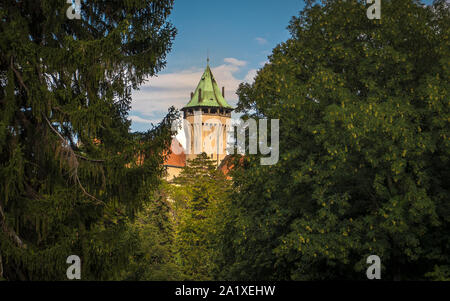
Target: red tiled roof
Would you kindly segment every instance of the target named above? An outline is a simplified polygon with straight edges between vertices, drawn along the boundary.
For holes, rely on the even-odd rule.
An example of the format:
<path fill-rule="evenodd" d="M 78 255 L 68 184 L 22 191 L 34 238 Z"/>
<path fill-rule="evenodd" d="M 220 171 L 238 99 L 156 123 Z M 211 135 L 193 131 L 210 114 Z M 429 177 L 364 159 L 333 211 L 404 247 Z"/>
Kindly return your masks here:
<path fill-rule="evenodd" d="M 234 163 L 233 162 L 234 160 L 233 156 L 229 155 L 227 155 L 222 161 L 218 168 L 218 170 L 219 168 L 228 180 L 232 179 L 232 178 L 229 174 L 235 167 Z M 239 160 L 239 165 L 243 164 L 244 158 L 245 157 L 241 157 Z"/>
<path fill-rule="evenodd" d="M 175 138 L 172 139 L 171 148 L 171 152 L 169 156 L 166 159 L 164 163 L 165 166 L 186 167 L 186 155 L 184 151 L 184 149 L 180 142 Z"/>

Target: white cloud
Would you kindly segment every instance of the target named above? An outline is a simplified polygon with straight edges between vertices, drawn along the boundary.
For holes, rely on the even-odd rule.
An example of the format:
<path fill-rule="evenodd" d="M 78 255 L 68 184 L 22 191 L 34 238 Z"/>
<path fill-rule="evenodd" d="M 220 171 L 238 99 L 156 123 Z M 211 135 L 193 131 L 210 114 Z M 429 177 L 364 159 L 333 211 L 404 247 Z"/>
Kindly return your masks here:
<path fill-rule="evenodd" d="M 261 45 L 267 44 L 268 42 L 267 40 L 261 37 L 256 37 L 255 40 Z"/>
<path fill-rule="evenodd" d="M 242 67 L 246 65 L 248 63 L 245 61 L 240 60 L 233 58 L 226 58 L 225 57 L 224 62 L 238 67 Z"/>
<path fill-rule="evenodd" d="M 140 123 L 146 123 L 151 124 L 151 123 L 155 124 L 158 123 L 159 120 L 151 120 L 142 118 L 138 116 L 132 115 L 127 119 L 129 119 L 133 122 Z"/>
<path fill-rule="evenodd" d="M 159 120 L 166 114 L 169 107 L 174 106 L 179 109 L 186 105 L 190 99 L 190 93 L 194 91 L 200 79 L 204 69 L 193 69 L 185 70 L 180 72 L 163 74 L 149 79 L 139 90 L 133 91 L 132 100 L 132 114 L 135 122 Z M 240 83 L 244 81 L 252 81 L 256 71 L 252 68 L 244 78 L 238 78 L 234 75 L 247 65 L 247 62 L 233 58 L 225 58 L 223 64 L 213 68 L 212 71 L 220 87 L 225 86 L 225 96 L 228 102 L 232 105 L 236 105 L 238 97 L 235 93 Z M 139 115 L 143 117 L 135 116 Z"/>

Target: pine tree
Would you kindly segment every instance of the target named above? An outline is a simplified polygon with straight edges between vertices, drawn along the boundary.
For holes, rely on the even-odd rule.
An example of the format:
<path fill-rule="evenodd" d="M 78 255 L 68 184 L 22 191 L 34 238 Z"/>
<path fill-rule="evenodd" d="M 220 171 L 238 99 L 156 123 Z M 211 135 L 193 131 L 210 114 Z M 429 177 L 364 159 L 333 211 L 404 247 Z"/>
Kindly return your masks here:
<path fill-rule="evenodd" d="M 221 171 L 217 169 L 211 159 L 204 153 L 192 160 L 190 160 L 180 176 L 174 179 L 175 186 L 171 186 L 171 195 L 176 207 L 177 224 L 176 231 L 176 242 L 180 265 L 186 280 L 212 280 L 214 277 L 215 262 L 214 264 L 215 252 L 215 247 L 217 243 L 217 229 L 221 226 L 220 219 L 220 208 L 227 202 L 230 185 Z"/>
<path fill-rule="evenodd" d="M 0 264 L 3 268 L 3 277 L 10 280 L 45 280 L 66 279 L 66 257 L 77 254 L 82 260 L 82 279 L 116 279 L 129 260 L 128 254 L 135 249 L 136 240 L 128 236 L 127 225 L 146 200 L 140 195 L 150 187 L 157 189 L 162 171 L 163 154 L 170 141 L 170 125 L 177 113 L 172 109 L 160 125 L 145 133 L 130 133 L 130 122 L 127 118 L 131 100 L 131 90 L 139 87 L 148 76 L 153 76 L 164 67 L 166 55 L 176 32 L 172 25 L 166 21 L 173 4 L 172 0 L 144 1 L 82 1 L 80 19 L 69 19 L 66 14 L 70 5 L 60 0 L 37 0 L 33 1 L 2 1 L 0 8 L 0 119 Z M 145 158 L 144 162 L 137 162 L 137 158 Z"/>
<path fill-rule="evenodd" d="M 136 235 L 138 240 L 137 247 L 137 251 L 133 252 L 131 262 L 123 276 L 126 280 L 165 281 L 181 280 L 181 271 L 179 266 L 176 261 L 175 250 L 175 234 L 173 212 L 172 204 L 169 199 L 163 184 L 160 189 L 152 194 L 151 191 L 143 197 L 147 197 L 150 201 L 145 205 L 144 210 L 138 213 L 137 217 L 130 229 L 130 235 Z"/>

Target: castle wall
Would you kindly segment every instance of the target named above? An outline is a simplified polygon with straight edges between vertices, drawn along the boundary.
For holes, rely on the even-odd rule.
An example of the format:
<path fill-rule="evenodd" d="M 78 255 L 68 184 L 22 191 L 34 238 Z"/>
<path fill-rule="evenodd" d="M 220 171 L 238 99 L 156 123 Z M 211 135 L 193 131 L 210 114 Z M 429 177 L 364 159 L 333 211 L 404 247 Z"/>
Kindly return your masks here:
<path fill-rule="evenodd" d="M 165 178 L 167 181 L 171 181 L 176 177 L 178 177 L 181 173 L 183 169 L 183 167 L 180 167 L 166 166 L 166 171 Z"/>
<path fill-rule="evenodd" d="M 204 151 L 211 159 L 215 160 L 218 166 L 226 156 L 227 142 L 228 139 L 227 126 L 231 119 L 231 112 L 228 110 L 209 108 L 202 108 L 202 112 L 200 109 L 188 111 L 185 111 L 185 120 L 189 122 L 189 126 L 188 133 L 185 134 L 191 136 L 191 140 L 187 138 L 186 153 L 187 159 L 191 160 Z M 201 139 L 194 139 L 201 132 Z M 195 114 L 200 114 L 201 111 L 201 116 Z"/>

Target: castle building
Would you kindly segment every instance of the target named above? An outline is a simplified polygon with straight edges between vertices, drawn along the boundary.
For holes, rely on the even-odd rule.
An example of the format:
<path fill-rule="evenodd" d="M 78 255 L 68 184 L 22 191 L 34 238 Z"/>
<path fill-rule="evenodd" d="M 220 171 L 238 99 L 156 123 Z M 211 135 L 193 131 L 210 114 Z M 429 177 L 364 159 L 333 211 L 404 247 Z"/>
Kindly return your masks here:
<path fill-rule="evenodd" d="M 225 88 L 220 89 L 215 79 L 209 66 L 209 58 L 208 63 L 204 72 L 194 92 L 191 92 L 190 100 L 183 109 L 184 129 L 186 137 L 186 148 L 180 155 L 180 151 L 174 152 L 170 155 L 165 165 L 167 170 L 169 180 L 178 175 L 186 164 L 186 160 L 191 160 L 200 154 L 204 152 L 219 166 L 227 155 L 227 146 L 228 136 L 227 125 L 229 125 L 231 120 L 231 113 L 234 109 L 229 105 L 225 98 Z M 179 141 L 172 142 L 172 147 L 178 147 Z M 174 165 L 173 162 L 178 162 L 178 165 Z"/>
<path fill-rule="evenodd" d="M 230 121 L 233 108 L 229 105 L 225 99 L 225 87 L 221 92 L 208 64 L 197 86 L 195 92 L 191 93 L 191 98 L 187 105 L 182 110 L 184 114 L 184 118 L 187 122 L 185 127 L 185 131 L 187 139 L 187 159 L 192 160 L 199 154 L 204 152 L 219 165 L 226 155 L 227 141 L 227 125 Z M 201 135 L 201 139 L 196 139 L 199 135 Z M 194 118 L 197 114 L 198 119 Z"/>

